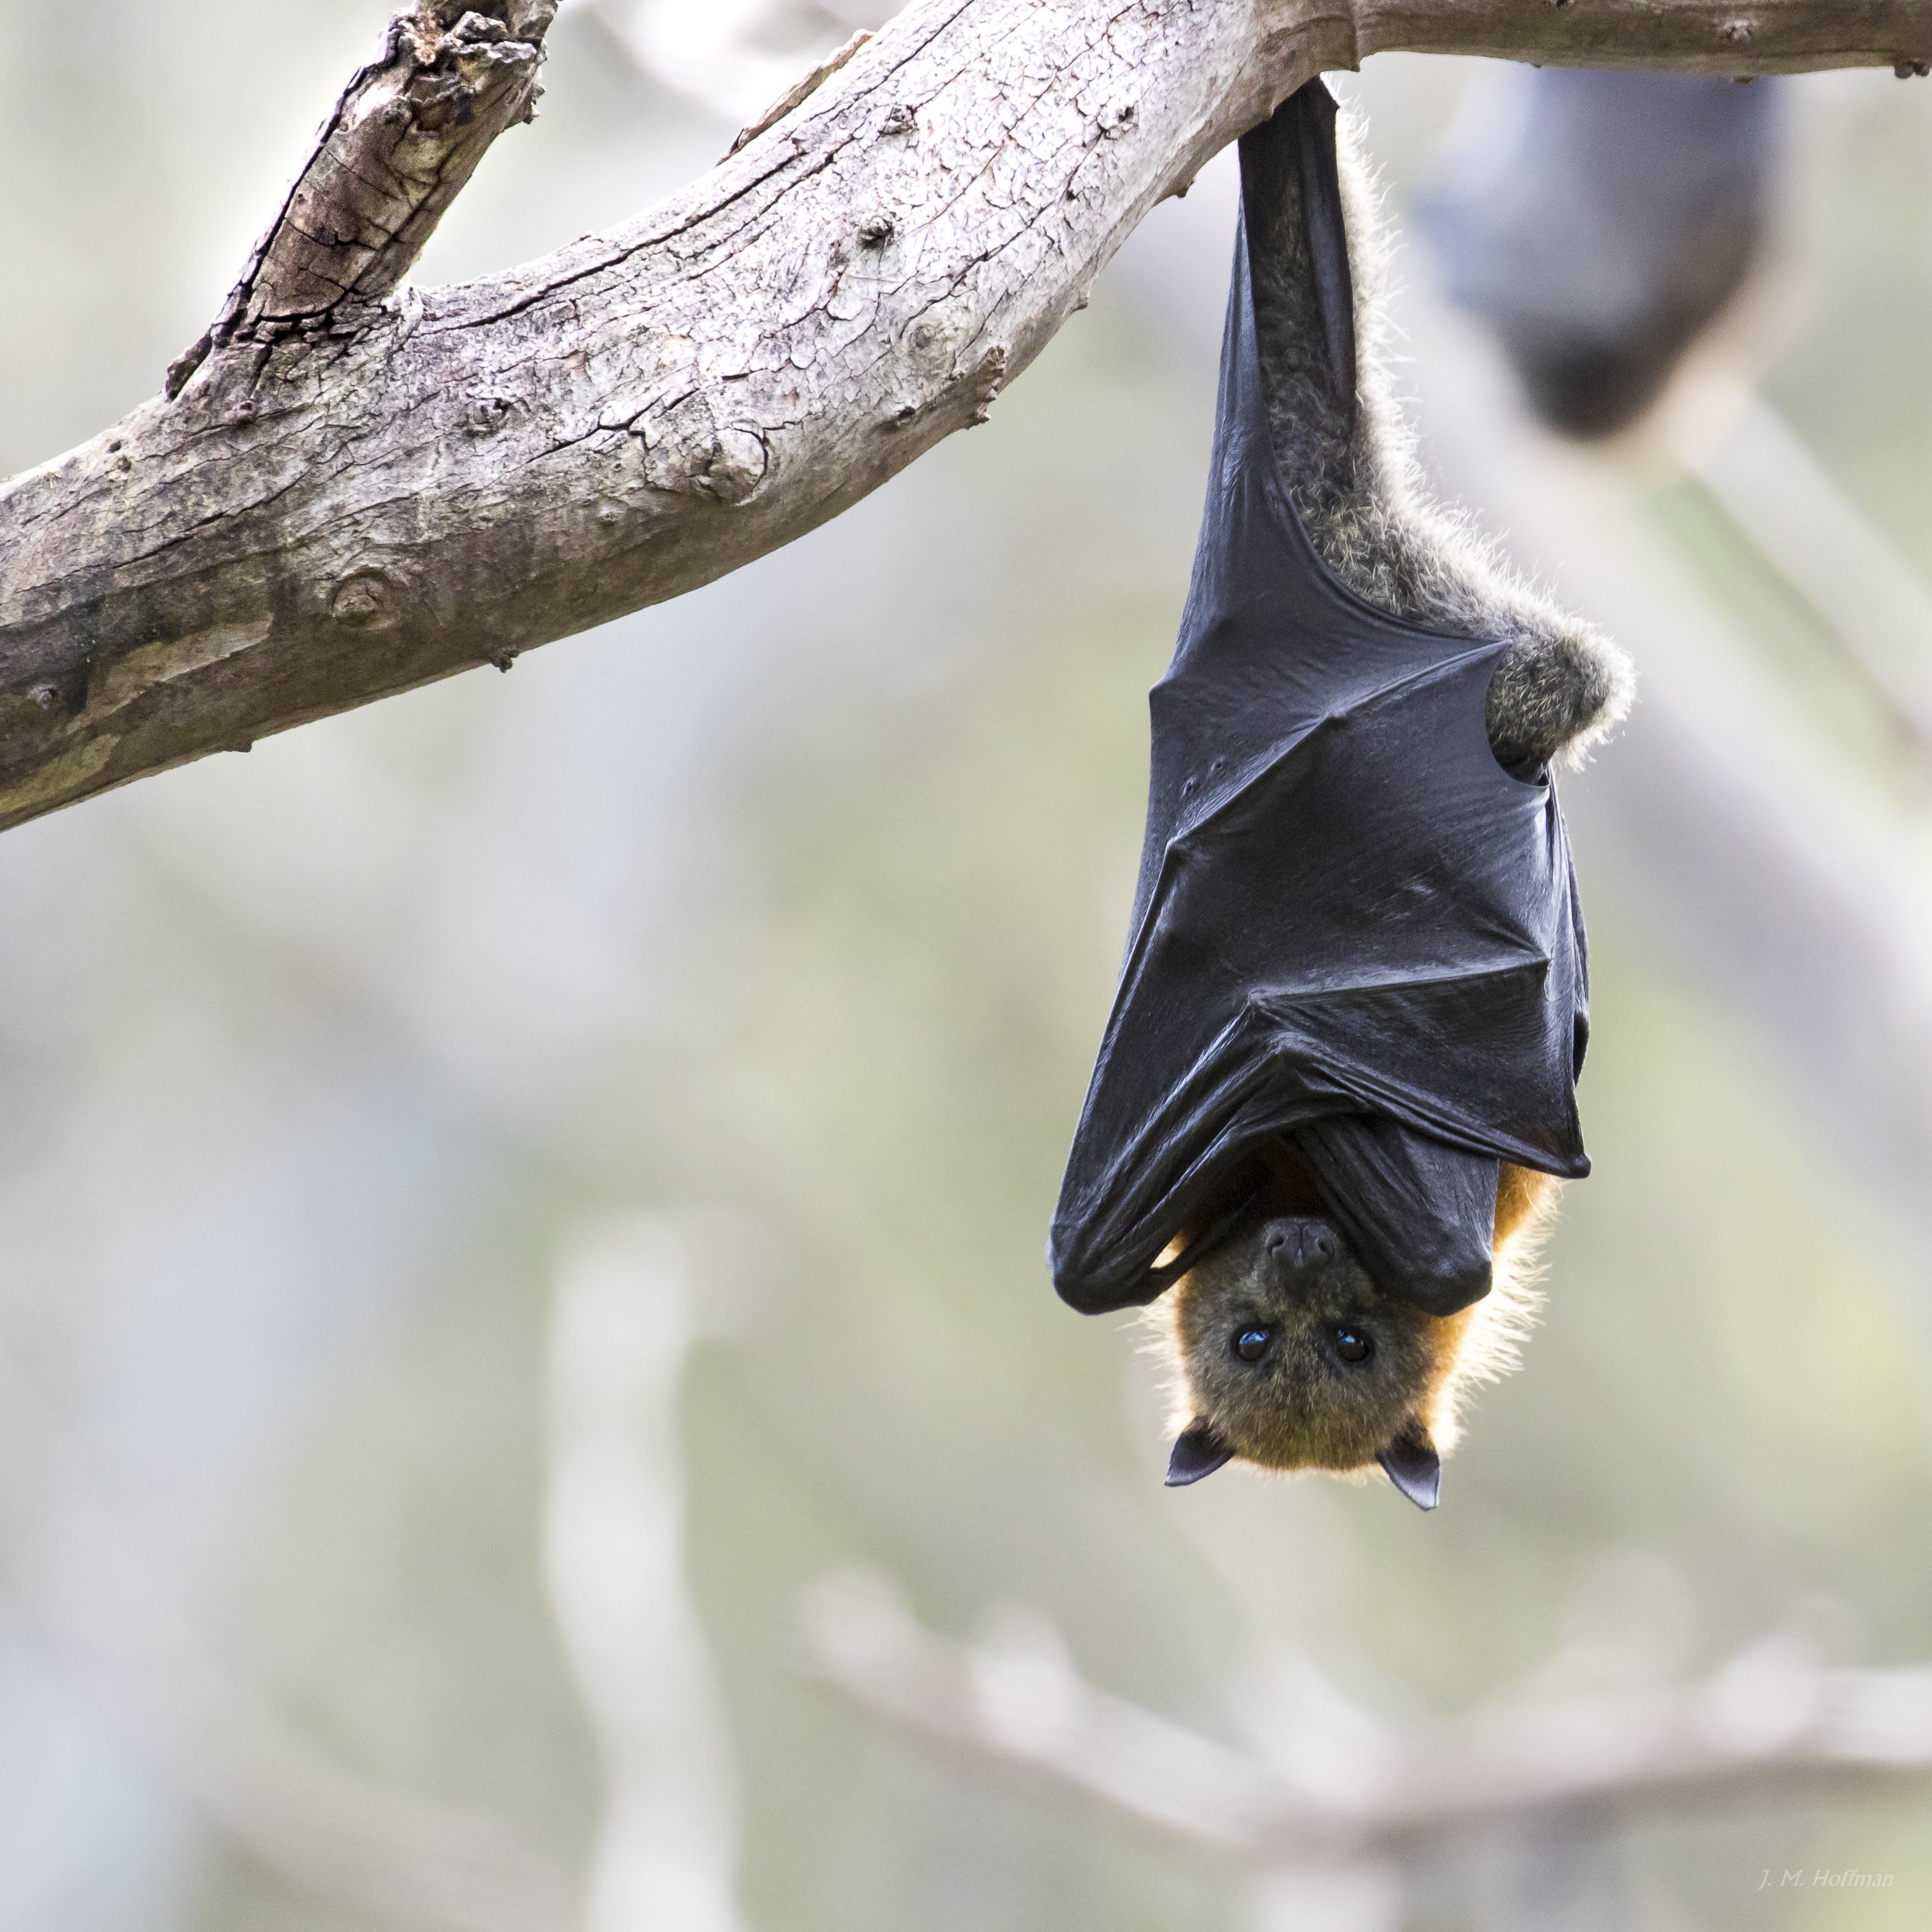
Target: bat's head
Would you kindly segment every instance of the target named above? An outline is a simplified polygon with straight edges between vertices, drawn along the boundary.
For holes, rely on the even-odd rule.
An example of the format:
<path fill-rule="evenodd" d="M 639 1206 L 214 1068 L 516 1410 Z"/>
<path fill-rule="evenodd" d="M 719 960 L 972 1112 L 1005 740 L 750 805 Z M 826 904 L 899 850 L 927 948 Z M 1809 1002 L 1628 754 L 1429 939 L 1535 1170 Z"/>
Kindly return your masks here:
<path fill-rule="evenodd" d="M 1553 1183 L 1506 1167 L 1499 1197 L 1497 1285 L 1485 1300 L 1445 1318 L 1432 1315 L 1383 1289 L 1364 1267 L 1291 1159 L 1278 1158 L 1251 1212 L 1165 1297 L 1159 1311 L 1183 1406 L 1167 1479 L 1171 1486 L 1193 1482 L 1236 1458 L 1270 1470 L 1385 1471 L 1403 1493 L 1426 1510 L 1437 1502 L 1440 1457 L 1455 1440 L 1457 1403 L 1468 1383 L 1513 1366 L 1513 1345 L 1533 1313 L 1534 1299 L 1512 1261 Z"/>
<path fill-rule="evenodd" d="M 1270 1468 L 1353 1471 L 1382 1463 L 1404 1492 L 1426 1509 L 1436 1503 L 1440 1458 L 1432 1428 L 1436 1396 L 1454 1365 L 1456 1339 L 1468 1316 L 1432 1317 L 1381 1291 L 1331 1221 L 1317 1214 L 1258 1216 L 1195 1267 L 1172 1291 L 1172 1320 L 1189 1413 L 1170 1462 L 1169 1484 L 1192 1482 L 1235 1457 Z"/>

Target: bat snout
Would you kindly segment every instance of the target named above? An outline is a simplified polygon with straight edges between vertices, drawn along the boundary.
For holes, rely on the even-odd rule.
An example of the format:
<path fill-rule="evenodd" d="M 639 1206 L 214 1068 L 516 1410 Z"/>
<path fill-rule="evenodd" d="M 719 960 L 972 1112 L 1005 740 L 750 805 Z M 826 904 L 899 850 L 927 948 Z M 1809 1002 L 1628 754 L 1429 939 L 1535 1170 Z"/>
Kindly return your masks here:
<path fill-rule="evenodd" d="M 1317 1216 L 1286 1216 L 1271 1220 L 1264 1230 L 1262 1247 L 1270 1267 L 1277 1274 L 1290 1280 L 1325 1270 L 1341 1260 L 1345 1253 L 1342 1238 L 1332 1223 Z"/>

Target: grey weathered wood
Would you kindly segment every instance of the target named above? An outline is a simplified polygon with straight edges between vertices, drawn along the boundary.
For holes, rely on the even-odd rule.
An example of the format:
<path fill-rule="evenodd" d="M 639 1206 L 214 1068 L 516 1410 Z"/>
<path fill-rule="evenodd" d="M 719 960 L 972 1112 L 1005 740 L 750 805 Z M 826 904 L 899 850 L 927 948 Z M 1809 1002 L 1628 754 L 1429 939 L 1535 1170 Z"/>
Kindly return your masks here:
<path fill-rule="evenodd" d="M 1081 301 L 1095 274 L 1147 210 L 1305 77 L 1393 48 L 1737 73 L 1932 62 L 1932 5 L 1920 0 L 917 0 L 787 116 L 685 190 L 625 226 L 508 274 L 430 293 L 390 292 L 491 138 L 528 111 L 549 0 L 423 1 L 393 24 L 379 60 L 356 74 L 285 207 L 207 338 L 177 367 L 178 397 L 147 403 L 100 438 L 0 488 L 0 825 L 11 825 L 141 775 L 540 644 L 710 581 L 837 515 L 951 431 L 975 422 Z"/>
<path fill-rule="evenodd" d="M 355 73 L 318 136 L 313 151 L 216 321 L 169 369 L 164 393 L 172 400 L 215 349 L 275 343 L 297 333 L 348 332 L 374 319 L 366 311 L 398 286 L 489 146 L 509 125 L 533 117 L 543 39 L 556 14 L 558 0 L 503 0 L 476 12 L 463 0 L 420 0 L 417 8 L 393 18 L 378 58 Z"/>

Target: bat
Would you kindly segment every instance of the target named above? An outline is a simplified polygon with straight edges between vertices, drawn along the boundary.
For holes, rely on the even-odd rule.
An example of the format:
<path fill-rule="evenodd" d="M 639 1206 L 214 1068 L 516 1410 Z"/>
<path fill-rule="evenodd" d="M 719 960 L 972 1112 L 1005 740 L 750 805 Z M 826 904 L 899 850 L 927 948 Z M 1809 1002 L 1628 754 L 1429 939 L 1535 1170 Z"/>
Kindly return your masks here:
<path fill-rule="evenodd" d="M 1505 66 L 1464 111 L 1486 110 L 1424 194 L 1418 212 L 1453 300 L 1488 324 L 1515 369 L 1533 410 L 1550 427 L 1577 438 L 1609 436 L 1628 427 L 1658 400 L 1689 349 L 1731 303 L 1764 256 L 1774 172 L 1787 143 L 1784 82 L 1764 77 L 1745 87 L 1718 75 Z"/>
<path fill-rule="evenodd" d="M 1575 1093 L 1589 1033 L 1586 937 L 1552 764 L 1594 741 L 1628 708 L 1630 667 L 1616 648 L 1508 576 L 1461 523 L 1426 503 L 1380 372 L 1378 310 L 1357 301 L 1349 240 L 1371 223 L 1346 207 L 1334 101 L 1315 80 L 1240 142 L 1242 197 L 1206 506 L 1175 658 L 1151 695 L 1152 753 L 1147 828 L 1124 969 L 1069 1159 L 1048 1246 L 1055 1287 L 1074 1308 L 1094 1314 L 1156 1301 L 1186 1409 L 1168 1480 L 1189 1483 L 1236 1457 L 1267 1468 L 1385 1468 L 1406 1495 L 1431 1508 L 1461 1394 L 1506 1359 L 1529 1302 L 1522 1265 L 1559 1179 L 1587 1173 Z"/>

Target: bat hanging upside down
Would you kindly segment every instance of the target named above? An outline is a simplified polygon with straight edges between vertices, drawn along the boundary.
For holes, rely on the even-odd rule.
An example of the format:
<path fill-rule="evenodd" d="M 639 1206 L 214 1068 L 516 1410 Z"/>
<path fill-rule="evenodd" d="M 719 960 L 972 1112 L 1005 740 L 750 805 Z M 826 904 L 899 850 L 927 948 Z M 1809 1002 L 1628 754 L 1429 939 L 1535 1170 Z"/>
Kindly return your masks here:
<path fill-rule="evenodd" d="M 1597 740 L 1628 709 L 1631 672 L 1621 651 L 1504 570 L 1485 543 L 1423 497 L 1379 356 L 1372 209 L 1325 88 L 1312 81 L 1241 142 L 1243 202 L 1206 514 L 1175 664 L 1155 690 L 1148 825 L 1128 954 L 1056 1210 L 1049 1253 L 1062 1297 L 1087 1313 L 1149 1303 L 1182 1401 L 1168 1481 L 1185 1485 L 1237 1458 L 1271 1469 L 1385 1470 L 1407 1497 L 1430 1509 L 1469 1385 L 1508 1367 L 1534 1313 L 1533 1252 L 1561 1180 L 1587 1173 L 1574 1096 L 1588 1032 L 1583 929 L 1552 770 Z"/>
<path fill-rule="evenodd" d="M 1560 1182 L 1532 1169 L 1500 1163 L 1490 1281 L 1480 1298 L 1447 1315 L 1435 1315 L 1376 1283 L 1332 1217 L 1310 1175 L 1284 1141 L 1267 1144 L 1234 1182 L 1240 1209 L 1229 1231 L 1149 1311 L 1162 1350 L 1173 1368 L 1182 1406 L 1167 1479 L 1171 1487 L 1194 1482 L 1237 1457 L 1266 1468 L 1348 1471 L 1380 1465 L 1405 1495 L 1427 1509 L 1438 1501 L 1440 1455 L 1454 1444 L 1459 1408 L 1472 1386 L 1515 1367 L 1519 1345 L 1535 1318 L 1539 1298 L 1532 1283 L 1539 1237 L 1553 1211 Z"/>

